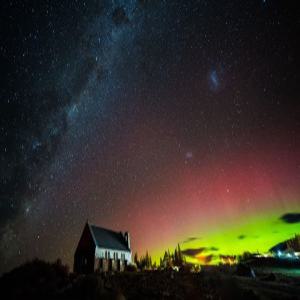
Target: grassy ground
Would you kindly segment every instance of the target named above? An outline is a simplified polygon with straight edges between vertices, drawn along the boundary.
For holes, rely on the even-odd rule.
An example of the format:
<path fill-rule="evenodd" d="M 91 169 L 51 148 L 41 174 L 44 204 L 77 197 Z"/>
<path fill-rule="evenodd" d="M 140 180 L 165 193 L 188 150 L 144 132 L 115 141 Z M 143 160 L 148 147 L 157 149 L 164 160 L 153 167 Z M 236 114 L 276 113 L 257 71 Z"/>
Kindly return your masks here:
<path fill-rule="evenodd" d="M 114 299 L 118 300 L 131 299 L 211 299 L 244 299 L 300 299 L 300 277 L 294 277 L 266 272 L 266 270 L 258 270 L 255 278 L 244 276 L 236 276 L 235 268 L 213 267 L 206 267 L 199 273 L 186 273 L 166 271 L 138 272 L 128 272 L 105 275 L 81 275 L 69 274 L 66 268 L 60 264 L 50 264 L 40 261 L 34 261 L 18 268 L 0 278 L 0 296 L 5 295 L 5 299 L 84 299 L 88 300 L 105 299 Z"/>
<path fill-rule="evenodd" d="M 266 273 L 272 273 L 284 275 L 289 276 L 295 277 L 299 277 L 300 279 L 300 267 L 299 269 L 283 268 L 274 268 L 268 267 L 270 268 L 265 268 L 257 269 L 258 271 Z"/>

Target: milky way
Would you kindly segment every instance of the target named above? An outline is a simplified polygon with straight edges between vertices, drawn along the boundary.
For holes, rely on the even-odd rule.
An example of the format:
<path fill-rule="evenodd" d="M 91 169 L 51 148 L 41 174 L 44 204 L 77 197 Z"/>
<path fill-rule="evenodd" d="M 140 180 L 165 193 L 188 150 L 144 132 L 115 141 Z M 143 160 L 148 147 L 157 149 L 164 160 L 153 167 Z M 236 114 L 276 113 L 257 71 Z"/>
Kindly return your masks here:
<path fill-rule="evenodd" d="M 297 11 L 292 1 L 251 1 L 161 1 L 157 0 L 105 1 L 45 1 L 35 6 L 29 1 L 2 1 L 1 6 L 1 20 L 2 42 L 0 47 L 1 63 L 1 139 L 0 270 L 4 271 L 34 257 L 52 260 L 60 257 L 70 265 L 75 247 L 86 220 L 108 228 L 131 231 L 133 250 L 141 253 L 147 250 L 158 256 L 164 249 L 180 243 L 192 259 L 214 258 L 218 254 L 238 254 L 245 250 L 262 251 L 299 231 L 300 191 L 300 166 L 299 71 L 296 67 L 299 53 Z"/>

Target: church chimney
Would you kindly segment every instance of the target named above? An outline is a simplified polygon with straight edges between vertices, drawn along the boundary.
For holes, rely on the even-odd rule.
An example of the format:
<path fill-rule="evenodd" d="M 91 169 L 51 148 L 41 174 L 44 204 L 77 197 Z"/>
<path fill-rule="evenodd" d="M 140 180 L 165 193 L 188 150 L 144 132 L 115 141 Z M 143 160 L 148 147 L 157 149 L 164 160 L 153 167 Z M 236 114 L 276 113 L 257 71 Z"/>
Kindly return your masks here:
<path fill-rule="evenodd" d="M 125 232 L 124 235 L 125 240 L 129 249 L 130 249 L 130 237 L 129 232 Z"/>

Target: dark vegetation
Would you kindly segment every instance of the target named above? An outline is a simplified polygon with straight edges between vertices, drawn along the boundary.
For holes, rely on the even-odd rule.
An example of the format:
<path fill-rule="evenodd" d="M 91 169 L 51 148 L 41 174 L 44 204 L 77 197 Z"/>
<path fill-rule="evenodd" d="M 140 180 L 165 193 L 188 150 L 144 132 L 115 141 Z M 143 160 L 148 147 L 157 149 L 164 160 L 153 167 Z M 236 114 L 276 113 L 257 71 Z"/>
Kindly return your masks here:
<path fill-rule="evenodd" d="M 175 248 L 173 252 L 168 251 L 167 249 L 164 253 L 164 257 L 160 258 L 160 262 L 157 266 L 156 262 L 153 262 L 151 255 L 150 256 L 147 250 L 146 254 L 141 256 L 142 257 L 138 257 L 138 253 L 136 252 L 134 256 L 134 263 L 137 269 L 141 271 L 148 270 L 161 270 L 172 269 L 175 267 L 179 268 L 178 269 L 182 268 L 187 267 L 187 265 L 185 257 L 182 252 L 179 243 L 176 248 Z"/>
<path fill-rule="evenodd" d="M 276 273 L 272 273 L 272 268 L 293 269 L 300 271 L 300 261 L 284 260 L 273 257 L 258 257 L 252 253 L 246 252 L 238 257 L 231 257 L 231 261 L 239 262 L 234 266 L 225 264 L 217 266 L 207 266 L 193 265 L 186 262 L 184 252 L 179 245 L 172 251 L 166 250 L 158 265 L 154 262 L 148 252 L 140 257 L 135 252 L 133 265 L 128 265 L 126 271 L 122 273 L 93 274 L 85 275 L 70 273 L 68 267 L 59 260 L 51 263 L 36 259 L 21 266 L 3 275 L 0 279 L 0 285 L 1 295 L 5 295 L 5 299 L 84 299 L 88 300 L 99 299 L 209 299 L 300 299 L 300 277 L 291 277 Z M 284 251 L 294 251 L 299 249 L 300 238 L 297 234 L 294 238 L 289 240 L 280 246 Z"/>
<path fill-rule="evenodd" d="M 300 234 L 296 234 L 295 237 L 290 239 L 285 242 L 286 244 L 286 249 L 289 250 L 295 251 L 298 252 L 300 251 Z M 299 213 L 298 215 L 300 215 Z M 299 219 L 299 216 L 298 217 Z"/>
<path fill-rule="evenodd" d="M 201 271 L 191 273 L 189 269 L 183 268 L 178 272 L 171 269 L 159 270 L 137 271 L 135 267 L 131 266 L 124 273 L 82 275 L 69 272 L 68 268 L 59 260 L 54 263 L 49 263 L 39 260 L 33 260 L 0 277 L 0 284 L 1 294 L 5 295 L 5 299 L 105 299 L 210 299 L 299 299 L 300 293 L 300 278 L 293 278 L 281 275 L 258 273 L 253 278 L 252 269 L 246 265 L 239 265 L 235 267 L 226 266 L 208 267 L 203 267 Z"/>
<path fill-rule="evenodd" d="M 0 289 L 2 294 L 7 295 L 12 299 L 43 299 L 50 299 L 69 284 L 70 280 L 70 275 L 68 267 L 62 264 L 62 261 L 58 260 L 54 263 L 49 263 L 36 259 L 23 265 L 2 276 L 0 282 Z"/>

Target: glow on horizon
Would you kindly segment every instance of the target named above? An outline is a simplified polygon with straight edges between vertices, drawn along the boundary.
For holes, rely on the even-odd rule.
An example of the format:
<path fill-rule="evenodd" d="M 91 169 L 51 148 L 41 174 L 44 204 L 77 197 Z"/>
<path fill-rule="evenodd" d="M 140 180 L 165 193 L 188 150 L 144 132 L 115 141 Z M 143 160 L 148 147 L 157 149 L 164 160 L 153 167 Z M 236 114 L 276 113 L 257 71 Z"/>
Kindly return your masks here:
<path fill-rule="evenodd" d="M 190 240 L 182 241 L 179 243 L 182 250 L 193 249 L 200 249 L 199 254 L 192 257 L 187 255 L 185 259 L 189 262 L 203 264 L 205 259 L 210 256 L 212 257 L 208 264 L 218 264 L 220 261 L 220 255 L 240 255 L 247 251 L 254 253 L 258 252 L 263 253 L 268 252 L 269 249 L 279 243 L 293 237 L 300 232 L 300 227 L 299 223 L 286 223 L 280 220 L 280 215 L 278 211 L 271 213 L 265 213 L 258 216 L 253 215 L 238 222 L 235 222 L 228 225 L 224 225 L 211 231 L 203 232 L 199 232 L 198 237 Z M 159 258 L 163 256 L 163 252 L 168 249 L 171 251 L 175 248 L 176 242 L 166 249 L 157 251 L 154 252 L 154 260 L 159 262 Z M 299 212 L 300 204 L 296 210 L 288 210 L 288 212 Z"/>

